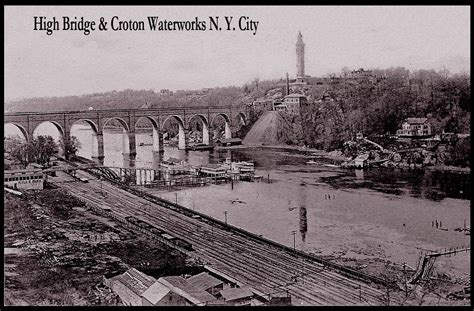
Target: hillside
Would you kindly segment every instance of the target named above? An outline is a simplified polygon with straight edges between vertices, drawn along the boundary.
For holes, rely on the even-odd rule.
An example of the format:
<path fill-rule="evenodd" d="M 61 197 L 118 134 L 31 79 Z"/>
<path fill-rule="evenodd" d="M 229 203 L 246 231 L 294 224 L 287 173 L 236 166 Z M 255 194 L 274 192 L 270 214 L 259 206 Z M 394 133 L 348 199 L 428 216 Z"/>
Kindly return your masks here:
<path fill-rule="evenodd" d="M 268 145 L 282 145 L 287 144 L 288 140 L 288 134 L 289 126 L 288 122 L 283 119 L 279 112 L 273 111 L 267 111 L 257 120 L 249 132 L 248 132 L 243 141 L 243 144 L 248 145 L 259 145 L 263 144 Z"/>

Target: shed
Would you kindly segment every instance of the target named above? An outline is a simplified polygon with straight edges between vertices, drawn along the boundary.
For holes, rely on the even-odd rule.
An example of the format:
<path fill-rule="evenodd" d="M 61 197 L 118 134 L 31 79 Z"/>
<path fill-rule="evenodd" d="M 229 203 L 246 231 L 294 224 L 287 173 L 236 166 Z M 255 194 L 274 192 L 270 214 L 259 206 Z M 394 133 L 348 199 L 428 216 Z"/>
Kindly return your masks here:
<path fill-rule="evenodd" d="M 141 295 L 142 299 L 142 306 L 184 306 L 188 304 L 184 298 L 171 291 L 168 287 L 161 283 L 156 281 Z"/>
<path fill-rule="evenodd" d="M 203 290 L 195 287 L 188 283 L 187 280 L 180 276 L 169 276 L 158 279 L 158 281 L 169 288 L 173 292 L 178 295 L 182 297 L 191 305 L 197 305 L 202 306 L 206 304 L 211 301 L 218 300 L 214 296 Z"/>
<path fill-rule="evenodd" d="M 199 289 L 201 289 L 213 295 L 217 295 L 222 289 L 223 291 L 224 282 L 216 278 L 205 272 L 192 276 L 186 280 L 193 286 Z"/>
<path fill-rule="evenodd" d="M 141 296 L 156 280 L 156 279 L 141 272 L 133 268 L 131 268 L 124 273 L 111 278 L 106 282 L 114 293 L 118 295 L 122 301 L 124 305 L 131 306 L 139 306 L 142 304 L 142 300 Z"/>
<path fill-rule="evenodd" d="M 251 305 L 251 301 L 253 294 L 250 290 L 250 289 L 246 287 L 241 287 L 243 288 L 230 288 L 222 290 L 220 293 L 225 300 L 227 304 L 228 304 L 236 306 L 242 306 Z"/>

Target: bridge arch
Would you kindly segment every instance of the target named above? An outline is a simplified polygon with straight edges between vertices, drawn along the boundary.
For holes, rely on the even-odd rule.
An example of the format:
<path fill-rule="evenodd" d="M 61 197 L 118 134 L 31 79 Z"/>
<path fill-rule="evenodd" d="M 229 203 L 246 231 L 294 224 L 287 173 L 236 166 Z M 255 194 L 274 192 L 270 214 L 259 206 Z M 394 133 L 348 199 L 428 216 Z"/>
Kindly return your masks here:
<path fill-rule="evenodd" d="M 32 130 L 30 139 L 32 139 L 36 136 L 39 136 L 43 134 L 38 132 L 43 128 L 41 127 L 47 126 L 50 124 L 52 124 L 54 128 L 58 131 L 59 135 L 58 139 L 56 140 L 55 140 L 58 146 L 58 153 L 60 156 L 64 156 L 64 150 L 60 142 L 60 140 L 64 139 L 65 135 L 65 130 L 62 125 L 58 122 L 54 121 L 42 121 L 44 122 L 40 122 L 33 127 Z M 54 140 L 54 135 L 49 135 L 52 133 L 46 133 L 42 135 L 52 136 Z"/>
<path fill-rule="evenodd" d="M 240 123 L 243 125 L 247 125 L 246 115 L 242 112 L 240 112 L 236 115 L 238 116 L 236 117 L 240 119 Z"/>
<path fill-rule="evenodd" d="M 119 117 L 111 117 L 106 119 L 102 126 L 102 133 L 104 133 L 104 155 L 106 160 L 110 163 L 111 157 L 105 156 L 105 150 L 112 150 L 114 149 L 106 146 L 114 143 L 106 140 L 107 135 L 110 139 L 110 134 L 105 131 L 107 124 L 113 120 L 118 121 L 121 126 L 123 130 L 122 141 L 122 152 L 124 156 L 124 162 L 126 158 L 125 155 L 129 155 L 136 150 L 132 150 L 134 146 L 132 146 L 131 141 L 129 136 L 130 132 L 130 127 L 127 122 L 123 119 Z M 133 139 L 132 143 L 134 143 Z"/>
<path fill-rule="evenodd" d="M 210 132 L 209 123 L 207 119 L 204 115 L 200 114 L 195 114 L 197 115 L 193 115 L 188 121 L 188 126 L 192 125 L 191 124 L 191 121 L 195 119 L 196 118 L 200 120 L 202 124 L 202 143 L 208 145 L 210 144 Z"/>
<path fill-rule="evenodd" d="M 160 136 L 161 132 L 158 121 L 154 118 L 149 116 L 144 116 L 137 118 L 134 128 L 136 129 L 140 121 L 144 119 L 149 121 L 152 125 L 153 145 L 153 152 L 158 152 L 162 150 L 162 136 Z"/>
<path fill-rule="evenodd" d="M 4 128 L 5 130 L 5 126 L 9 126 L 10 125 L 16 129 L 18 129 L 21 135 L 22 135 L 26 142 L 27 142 L 31 139 L 28 134 L 27 130 L 21 125 L 16 123 L 10 122 L 6 122 L 8 123 L 4 123 Z M 6 131 L 4 131 L 4 136 L 6 136 Z"/>
<path fill-rule="evenodd" d="M 55 121 L 44 121 L 39 123 L 33 128 L 32 132 L 33 134 L 37 131 L 39 127 L 44 125 L 46 124 L 50 124 L 54 125 L 54 126 L 58 131 L 60 135 L 60 137 L 63 137 L 65 133 L 65 131 L 61 124 Z"/>
<path fill-rule="evenodd" d="M 125 120 L 120 117 L 109 117 L 111 118 L 107 118 L 104 122 L 101 130 L 103 131 L 108 122 L 115 120 L 119 122 L 127 133 L 131 132 L 130 131 L 130 128 L 128 124 Z"/>
<path fill-rule="evenodd" d="M 89 119 L 76 119 L 78 120 L 74 120 L 74 121 L 71 125 L 71 127 L 76 124 L 77 124 L 81 122 L 87 123 L 91 128 L 93 130 L 94 134 L 97 134 L 99 131 L 98 125 L 93 121 Z"/>
<path fill-rule="evenodd" d="M 231 138 L 232 137 L 231 130 L 231 121 L 228 115 L 224 113 L 218 113 L 212 118 L 211 125 L 212 128 L 216 128 L 215 123 L 217 118 L 221 117 L 223 118 L 225 123 L 224 128 L 224 138 L 227 139 Z"/>
<path fill-rule="evenodd" d="M 181 149 L 186 149 L 187 146 L 186 141 L 187 139 L 185 131 L 185 124 L 183 120 L 180 116 L 176 115 L 169 115 L 163 122 L 162 127 L 162 131 L 164 132 L 167 122 L 172 119 L 176 120 L 178 124 L 178 148 Z"/>
<path fill-rule="evenodd" d="M 99 138 L 98 136 L 99 132 L 98 125 L 93 121 L 89 119 L 79 119 L 72 121 L 72 124 L 70 124 L 69 132 L 71 136 L 75 136 L 81 144 L 81 149 L 80 147 L 77 154 L 86 158 L 92 158 L 90 159 L 98 158 L 99 154 L 101 153 L 99 149 Z M 91 128 L 92 132 L 89 137 L 85 137 L 79 133 L 75 133 L 75 127 L 81 124 L 86 124 Z M 87 152 L 88 148 L 84 146 L 91 146 L 90 153 Z M 100 137 L 102 143 L 103 142 L 102 137 Z M 88 139 L 91 138 L 91 140 Z"/>

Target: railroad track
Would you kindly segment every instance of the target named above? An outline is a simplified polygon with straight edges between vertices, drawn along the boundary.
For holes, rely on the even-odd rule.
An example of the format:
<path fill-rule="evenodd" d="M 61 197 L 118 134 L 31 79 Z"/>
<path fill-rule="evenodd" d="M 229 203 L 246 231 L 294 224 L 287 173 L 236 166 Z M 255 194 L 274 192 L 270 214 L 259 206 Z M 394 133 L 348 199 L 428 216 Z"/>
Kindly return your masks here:
<path fill-rule="evenodd" d="M 272 246 L 234 232 L 227 231 L 219 225 L 210 223 L 204 220 L 186 216 L 180 213 L 150 202 L 111 185 L 107 182 L 103 182 L 102 188 L 106 196 L 96 195 L 96 189 L 101 186 L 98 181 L 90 177 L 90 182 L 86 184 L 78 182 L 57 185 L 68 190 L 71 194 L 76 195 L 88 203 L 107 207 L 121 217 L 134 216 L 155 226 L 173 235 L 180 237 L 192 243 L 195 250 L 188 254 L 199 258 L 206 263 L 263 293 L 269 293 L 279 291 L 286 288 L 293 297 L 306 304 L 315 305 L 352 305 L 356 304 L 373 305 L 383 305 L 384 292 L 361 281 L 352 279 L 326 267 L 321 264 L 276 248 Z"/>

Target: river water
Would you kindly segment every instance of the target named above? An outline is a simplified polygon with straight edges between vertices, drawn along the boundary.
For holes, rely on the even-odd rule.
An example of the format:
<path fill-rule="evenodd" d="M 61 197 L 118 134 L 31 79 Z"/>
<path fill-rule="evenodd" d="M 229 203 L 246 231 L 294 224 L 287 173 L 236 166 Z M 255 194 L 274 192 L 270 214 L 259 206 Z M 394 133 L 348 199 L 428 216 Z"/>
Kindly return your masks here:
<path fill-rule="evenodd" d="M 183 159 L 192 164 L 216 163 L 230 156 L 234 160 L 254 160 L 257 174 L 265 177 L 257 182 L 240 182 L 189 188 L 154 188 L 147 191 L 224 221 L 226 216 L 229 223 L 283 244 L 316 254 L 360 258 L 379 258 L 415 266 L 421 250 L 433 250 L 470 245 L 470 237 L 452 229 L 470 225 L 470 208 L 471 188 L 469 175 L 426 170 L 410 171 L 388 169 L 352 170 L 328 167 L 321 164 L 306 164 L 310 157 L 294 152 L 266 149 L 254 149 L 215 151 L 185 151 L 172 147 L 165 147 L 164 159 L 171 157 Z M 116 132 L 104 132 L 105 165 L 123 166 L 123 134 Z M 152 146 L 152 132 L 136 134 L 137 152 L 135 167 L 149 167 L 153 165 Z M 88 158 L 92 156 L 93 140 L 90 127 L 74 125 L 71 135 L 77 136 L 82 145 L 79 155 Z M 433 224 L 440 221 L 449 231 L 438 230 Z"/>

